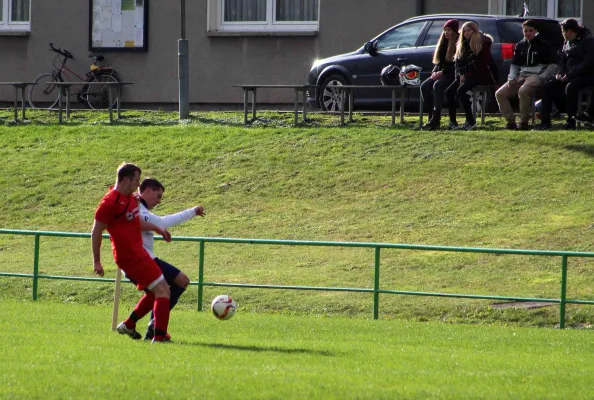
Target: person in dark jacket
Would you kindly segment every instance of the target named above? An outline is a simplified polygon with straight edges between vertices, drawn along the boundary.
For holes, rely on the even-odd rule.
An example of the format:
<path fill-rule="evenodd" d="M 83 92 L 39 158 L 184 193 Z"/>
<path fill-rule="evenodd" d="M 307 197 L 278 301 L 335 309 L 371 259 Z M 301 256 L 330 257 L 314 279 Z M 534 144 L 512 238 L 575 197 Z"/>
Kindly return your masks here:
<path fill-rule="evenodd" d="M 557 67 L 555 50 L 538 35 L 537 27 L 534 20 L 527 20 L 522 24 L 524 37 L 516 46 L 507 82 L 496 91 L 496 98 L 502 115 L 507 121 L 507 129 L 518 129 L 510 101 L 510 97 L 519 97 L 520 109 L 520 130 L 528 130 L 532 107 L 532 97 L 543 87 L 545 82 L 555 74 Z"/>
<path fill-rule="evenodd" d="M 459 23 L 457 19 L 447 20 L 443 27 L 443 31 L 439 39 L 434 52 L 433 59 L 434 68 L 430 77 L 422 83 L 421 89 L 424 105 L 428 113 L 429 118 L 428 123 L 423 126 L 423 129 L 431 130 L 435 130 L 439 128 L 441 119 L 441 113 L 445 91 L 455 79 L 455 68 L 454 59 L 459 32 Z"/>
<path fill-rule="evenodd" d="M 575 19 L 565 19 L 561 24 L 565 42 L 560 53 L 560 59 L 556 76 L 547 81 L 544 88 L 544 95 L 542 100 L 541 123 L 535 128 L 542 130 L 551 129 L 551 109 L 554 102 L 559 110 L 567 112 L 567 120 L 563 127 L 565 129 L 576 129 L 576 115 L 578 103 L 578 93 L 580 89 L 590 86 L 594 86 L 594 76 L 590 74 L 594 66 L 594 38 L 589 29 L 580 26 Z M 585 115 L 580 115 L 578 119 L 586 117 L 590 120 L 591 110 Z"/>
<path fill-rule="evenodd" d="M 447 129 L 458 129 L 471 130 L 476 127 L 476 121 L 472 111 L 472 107 L 468 92 L 478 85 L 485 85 L 494 84 L 496 79 L 491 72 L 490 66 L 493 61 L 491 53 L 491 47 L 493 40 L 491 36 L 479 31 L 477 24 L 471 21 L 464 23 L 458 40 L 455 58 L 455 80 L 446 91 L 446 95 L 448 102 L 450 121 Z M 456 119 L 456 113 L 457 103 L 456 98 L 460 101 L 465 112 L 466 118 L 465 124 L 461 127 L 458 126 Z"/>

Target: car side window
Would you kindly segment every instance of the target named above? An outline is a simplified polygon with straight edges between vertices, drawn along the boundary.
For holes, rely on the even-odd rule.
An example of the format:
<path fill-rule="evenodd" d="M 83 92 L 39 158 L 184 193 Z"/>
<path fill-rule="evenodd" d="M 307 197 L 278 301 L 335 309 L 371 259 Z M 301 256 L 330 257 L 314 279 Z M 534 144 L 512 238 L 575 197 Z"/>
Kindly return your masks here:
<path fill-rule="evenodd" d="M 420 21 L 422 22 L 417 22 L 398 27 L 387 33 L 377 40 L 377 51 L 387 50 L 391 50 L 414 47 L 417 41 L 419 35 L 426 21 Z"/>
<path fill-rule="evenodd" d="M 437 43 L 443 31 L 443 26 L 446 21 L 433 21 L 431 27 L 427 31 L 424 39 L 421 46 L 435 46 Z"/>

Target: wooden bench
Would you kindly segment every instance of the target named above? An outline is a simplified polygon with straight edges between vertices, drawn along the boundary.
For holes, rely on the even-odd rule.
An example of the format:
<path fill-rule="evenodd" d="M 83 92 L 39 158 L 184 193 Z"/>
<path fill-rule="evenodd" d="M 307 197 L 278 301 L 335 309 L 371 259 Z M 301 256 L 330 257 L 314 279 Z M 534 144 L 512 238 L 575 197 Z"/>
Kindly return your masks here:
<path fill-rule="evenodd" d="M 247 85 L 233 85 L 233 87 L 242 88 L 244 93 L 244 124 L 248 124 L 248 108 L 249 92 L 252 92 L 252 121 L 256 120 L 257 89 L 293 89 L 295 93 L 294 104 L 294 114 L 295 118 L 294 123 L 298 125 L 299 103 L 299 93 L 302 92 L 302 107 L 303 121 L 306 121 L 306 110 L 307 102 L 306 93 L 308 89 L 317 87 L 314 85 L 260 85 L 251 84 Z"/>
<path fill-rule="evenodd" d="M 359 89 L 390 89 L 392 92 L 392 126 L 395 126 L 396 106 L 396 92 L 400 92 L 400 124 L 404 124 L 404 105 L 406 92 L 409 90 L 420 90 L 420 86 L 402 85 L 357 85 L 339 85 L 335 86 L 332 86 L 332 89 L 336 89 L 340 92 L 341 100 L 340 115 L 341 121 L 341 125 L 344 125 L 344 115 L 346 98 L 348 97 L 349 122 L 353 122 L 353 116 L 354 90 Z M 422 121 L 423 105 L 422 98 L 420 95 L 419 108 L 421 117 L 419 121 L 419 128 L 422 128 Z"/>
<path fill-rule="evenodd" d="M 109 88 L 109 102 L 108 107 L 110 123 L 113 123 L 113 105 L 114 101 L 113 96 L 113 88 L 116 88 L 115 100 L 117 105 L 117 117 L 121 118 L 121 97 L 122 87 L 125 85 L 131 85 L 134 83 L 128 82 L 46 82 L 46 84 L 53 84 L 57 86 L 59 90 L 58 105 L 59 123 L 63 123 L 63 98 L 65 95 L 66 101 L 66 118 L 70 118 L 70 88 L 73 86 L 100 85 L 107 85 Z"/>
<path fill-rule="evenodd" d="M 19 89 L 21 89 L 21 100 L 22 120 L 25 121 L 25 108 L 26 110 L 25 89 L 30 85 L 35 85 L 38 83 L 32 82 L 0 82 L 0 85 L 8 86 L 9 84 L 15 88 L 14 111 L 14 120 L 18 122 L 18 101 Z"/>

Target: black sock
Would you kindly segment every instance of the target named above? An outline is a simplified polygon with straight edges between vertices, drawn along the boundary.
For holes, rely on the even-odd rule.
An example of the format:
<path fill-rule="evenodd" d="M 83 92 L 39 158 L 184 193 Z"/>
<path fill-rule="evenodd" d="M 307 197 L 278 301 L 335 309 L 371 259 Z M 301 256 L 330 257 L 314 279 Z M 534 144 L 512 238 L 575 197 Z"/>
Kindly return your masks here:
<path fill-rule="evenodd" d="M 184 293 L 185 289 L 176 285 L 172 285 L 170 288 L 170 310 L 174 308 L 174 307 L 177 303 L 181 295 Z"/>

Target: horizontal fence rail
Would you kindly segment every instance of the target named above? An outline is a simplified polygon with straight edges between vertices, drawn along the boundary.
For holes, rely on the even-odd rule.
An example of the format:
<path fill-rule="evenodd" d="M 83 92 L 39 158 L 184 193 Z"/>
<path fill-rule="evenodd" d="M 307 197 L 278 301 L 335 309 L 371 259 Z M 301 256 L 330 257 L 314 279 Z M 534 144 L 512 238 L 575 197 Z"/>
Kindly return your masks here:
<path fill-rule="evenodd" d="M 199 242 L 198 257 L 198 281 L 189 283 L 198 287 L 198 312 L 203 310 L 203 286 L 296 290 L 351 292 L 369 293 L 373 294 L 373 318 L 378 320 L 379 310 L 379 294 L 391 294 L 456 298 L 556 303 L 560 304 L 560 314 L 559 325 L 562 330 L 565 326 L 565 312 L 566 304 L 594 305 L 594 301 L 579 299 L 567 299 L 567 272 L 568 258 L 572 257 L 589 258 L 594 258 L 594 252 L 482 248 L 407 244 L 355 242 L 311 241 L 237 238 L 201 237 L 173 236 L 172 241 Z M 380 255 L 381 249 L 394 249 L 492 254 L 561 257 L 560 298 L 542 298 L 445 293 L 380 289 Z M 374 283 L 373 288 L 356 288 L 251 284 L 214 282 L 207 282 L 203 280 L 205 264 L 205 246 L 206 242 L 215 243 L 223 243 L 263 245 L 300 246 L 312 246 L 366 248 L 374 249 Z M 38 279 L 52 279 L 107 282 L 115 282 L 116 279 L 49 275 L 39 273 L 40 241 L 41 236 L 75 238 L 91 238 L 91 233 L 60 232 L 23 230 L 0 229 L 0 234 L 5 234 L 34 236 L 33 274 L 0 272 L 0 276 L 33 278 L 33 299 L 37 301 Z M 155 240 L 163 240 L 161 236 L 156 236 Z M 109 238 L 108 234 L 103 234 L 103 238 Z"/>

